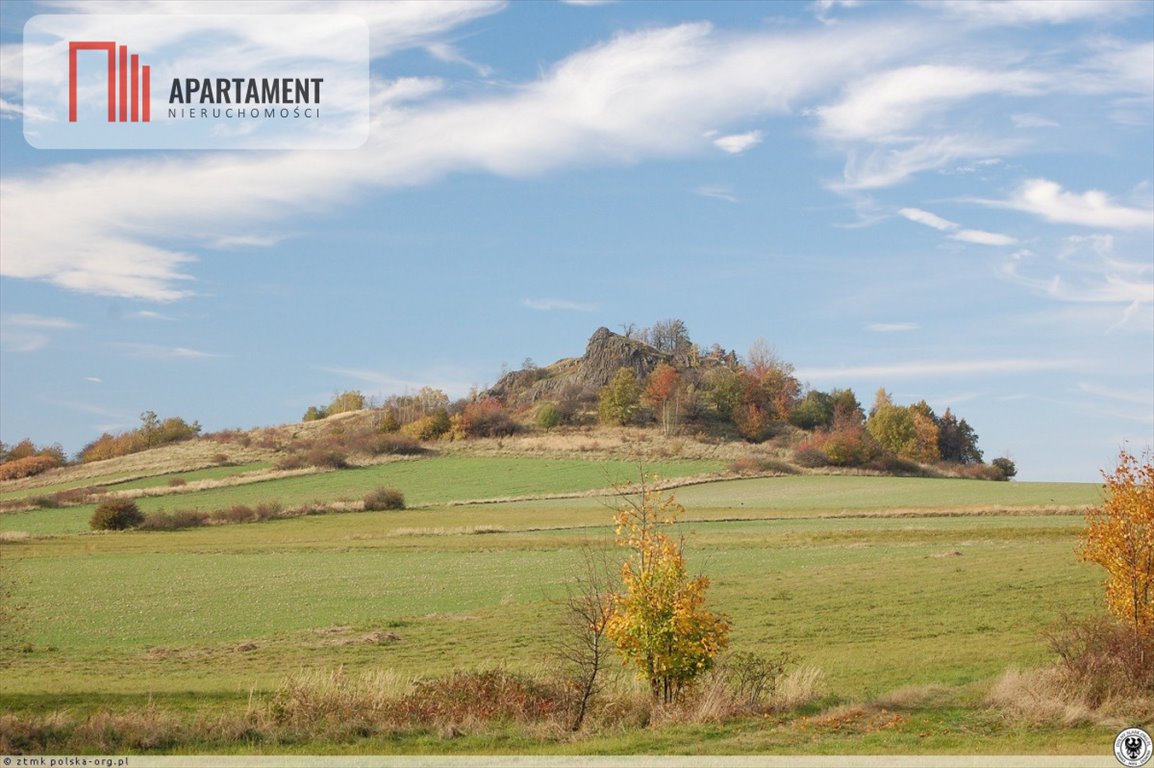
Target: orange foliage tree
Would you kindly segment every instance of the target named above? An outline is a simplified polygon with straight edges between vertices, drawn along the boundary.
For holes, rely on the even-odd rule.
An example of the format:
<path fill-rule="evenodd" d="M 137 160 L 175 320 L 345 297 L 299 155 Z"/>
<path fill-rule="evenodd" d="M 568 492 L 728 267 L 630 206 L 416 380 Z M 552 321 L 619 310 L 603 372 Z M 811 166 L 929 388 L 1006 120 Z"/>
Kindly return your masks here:
<path fill-rule="evenodd" d="M 644 397 L 658 414 L 665 436 L 671 435 L 677 430 L 680 405 L 680 390 L 681 378 L 677 370 L 667 363 L 663 362 L 658 364 L 648 377 L 644 391 Z"/>
<path fill-rule="evenodd" d="M 727 617 L 705 609 L 704 600 L 709 581 L 704 575 L 692 578 L 688 575 L 681 543 L 670 538 L 664 531 L 684 511 L 671 494 L 666 495 L 642 482 L 640 498 L 622 494 L 623 501 L 615 517 L 617 544 L 632 551 L 622 569 L 625 592 L 614 597 L 613 610 L 606 627 L 606 634 L 615 644 L 627 663 L 633 663 L 649 685 L 654 698 L 668 704 L 676 701 L 695 677 L 711 668 L 718 653 L 727 647 L 730 625 Z"/>
<path fill-rule="evenodd" d="M 1110 611 L 1140 636 L 1148 637 L 1154 634 L 1154 467 L 1148 454 L 1143 463 L 1123 449 L 1120 454 L 1119 464 L 1112 474 L 1104 473 L 1106 497 L 1104 503 L 1088 512 L 1082 556 L 1084 560 L 1100 565 L 1107 571 L 1106 588 L 1106 602 Z"/>

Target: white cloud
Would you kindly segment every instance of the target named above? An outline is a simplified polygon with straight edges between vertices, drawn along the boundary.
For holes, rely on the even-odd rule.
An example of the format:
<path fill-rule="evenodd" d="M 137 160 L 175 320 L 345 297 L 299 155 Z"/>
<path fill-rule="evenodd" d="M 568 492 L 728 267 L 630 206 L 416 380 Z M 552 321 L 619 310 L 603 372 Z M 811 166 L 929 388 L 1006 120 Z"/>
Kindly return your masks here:
<path fill-rule="evenodd" d="M 45 316 L 29 313 L 11 313 L 0 315 L 0 351 L 12 353 L 28 353 L 38 351 L 48 346 L 53 338 L 46 331 L 76 329 L 79 324 L 63 318 Z"/>
<path fill-rule="evenodd" d="M 714 145 L 726 152 L 732 154 L 740 154 L 757 145 L 763 140 L 763 133 L 759 130 L 755 130 L 746 133 L 729 135 L 718 138 L 713 141 Z"/>
<path fill-rule="evenodd" d="M 1128 15 L 1138 9 L 1140 3 L 1123 0 L 1114 1 L 1094 0 L 999 0 L 993 3 L 986 0 L 922 0 L 921 5 L 967 20 L 984 24 L 1001 25 L 1059 24 L 1106 16 Z"/>
<path fill-rule="evenodd" d="M 1063 302 L 1098 304 L 1120 304 L 1125 306 L 1122 318 L 1115 326 L 1120 328 L 1145 307 L 1154 304 L 1154 267 L 1146 257 L 1128 258 L 1117 255 L 1114 238 L 1109 235 L 1069 236 L 1055 255 L 1045 260 L 1031 251 L 1021 251 L 1012 255 L 1002 268 L 1003 275 L 1035 292 Z"/>
<path fill-rule="evenodd" d="M 898 211 L 900 215 L 910 220 L 941 231 L 952 231 L 958 229 L 960 225 L 942 218 L 930 212 L 914 208 L 903 208 Z"/>
<path fill-rule="evenodd" d="M 696 189 L 695 193 L 701 196 L 717 199 L 732 203 L 738 203 L 739 199 L 735 196 L 730 188 L 726 186 L 714 185 L 704 185 Z"/>
<path fill-rule="evenodd" d="M 891 187 L 906 181 L 918 173 L 945 168 L 958 161 L 988 159 L 996 155 L 1013 153 L 1023 146 L 1018 140 L 972 135 L 940 135 L 912 140 L 903 143 L 879 147 L 867 143 L 864 152 L 852 147 L 848 152 L 842 180 L 828 184 L 830 188 L 840 192 Z"/>
<path fill-rule="evenodd" d="M 146 343 L 119 343 L 114 345 L 130 356 L 138 358 L 156 360 L 203 360 L 220 357 L 220 355 L 180 346 L 169 346 Z"/>
<path fill-rule="evenodd" d="M 874 323 L 866 326 L 868 331 L 879 333 L 885 333 L 906 332 L 918 330 L 920 326 L 916 323 L 904 322 L 906 323 Z"/>
<path fill-rule="evenodd" d="M 1017 242 L 1016 238 L 1007 235 L 979 230 L 965 229 L 950 235 L 951 239 L 970 243 L 993 246 L 1005 246 L 1014 244 Z"/>
<path fill-rule="evenodd" d="M 1041 115 L 1030 113 L 1016 113 L 1011 116 L 1011 121 L 1015 128 L 1025 129 L 1034 128 L 1051 128 L 1060 127 L 1059 123 L 1051 119 Z"/>
<path fill-rule="evenodd" d="M 577 302 L 569 300 L 552 298 L 547 298 L 543 299 L 523 299 L 523 305 L 531 309 L 539 311 L 564 311 L 593 312 L 597 309 L 596 305 Z"/>
<path fill-rule="evenodd" d="M 962 229 L 961 225 L 938 216 L 930 212 L 914 208 L 903 208 L 898 211 L 901 216 L 917 223 L 945 232 L 950 232 L 949 239 L 970 243 L 995 246 L 1003 246 L 1012 244 L 1017 242 L 1015 238 L 1007 235 L 972 229 Z"/>
<path fill-rule="evenodd" d="M 1048 80 L 1047 76 L 1025 71 L 987 70 L 961 66 L 916 65 L 869 76 L 848 86 L 840 102 L 816 109 L 824 135 L 838 140 L 887 142 L 907 140 L 911 134 L 930 114 L 947 109 L 958 102 L 988 94 L 1025 94 L 1035 92 Z"/>
<path fill-rule="evenodd" d="M 797 371 L 798 378 L 807 380 L 854 379 L 901 379 L 1032 373 L 1036 372 L 1080 370 L 1090 366 L 1089 361 L 1078 359 L 1011 358 L 1004 359 L 934 361 L 917 361 L 904 363 L 838 368 L 801 369 Z"/>
<path fill-rule="evenodd" d="M 63 318 L 49 317 L 27 313 L 4 314 L 0 319 L 1 324 L 29 328 L 54 329 L 71 329 L 79 327 L 77 323 Z"/>
<path fill-rule="evenodd" d="M 51 339 L 47 334 L 29 331 L 17 330 L 11 330 L 7 328 L 0 328 L 0 351 L 12 353 L 27 353 L 37 351 L 44 348 L 50 343 Z"/>
<path fill-rule="evenodd" d="M 1031 213 L 1050 222 L 1111 229 L 1154 229 L 1154 211 L 1128 207 L 1116 204 L 1104 191 L 1090 190 L 1081 194 L 1068 191 L 1056 182 L 1041 178 L 1025 181 L 1007 200 L 976 200 L 975 202 L 995 207 L 1006 208 Z"/>
<path fill-rule="evenodd" d="M 83 380 L 93 383 L 100 384 L 104 382 L 101 378 L 94 376 L 87 376 Z"/>
<path fill-rule="evenodd" d="M 6 175 L 0 183 L 0 269 L 5 276 L 50 282 L 64 288 L 88 293 L 169 301 L 190 295 L 195 249 L 225 239 L 251 237 L 252 228 L 288 218 L 319 214 L 367 188 L 394 188 L 427 183 L 457 171 L 477 171 L 507 175 L 538 173 L 577 163 L 626 163 L 648 158 L 699 152 L 710 146 L 704 135 L 712 127 L 770 112 L 787 111 L 800 96 L 828 89 L 849 66 L 862 67 L 895 55 L 892 39 L 915 39 L 893 25 L 845 31 L 835 27 L 815 33 L 719 35 L 708 24 L 687 24 L 626 34 L 570 56 L 529 84 L 503 87 L 485 95 L 429 102 L 436 85 L 422 81 L 415 88 L 389 83 L 375 92 L 372 134 L 363 150 L 320 154 L 254 153 L 228 155 L 142 156 L 58 167 L 35 175 Z M 373 10 L 374 54 L 383 34 L 386 48 L 410 42 L 425 44 L 433 32 L 493 8 L 466 3 L 441 14 L 409 9 L 413 16 L 430 15 L 435 19 L 396 30 L 379 20 L 402 11 Z M 367 9 L 392 8 L 395 4 L 370 4 Z M 929 36 L 921 35 L 915 44 L 930 45 Z"/>
<path fill-rule="evenodd" d="M 438 60 L 448 63 L 462 64 L 472 69 L 482 77 L 489 77 L 493 71 L 491 67 L 472 61 L 466 57 L 453 45 L 438 41 L 425 45 L 426 50 Z"/>
<path fill-rule="evenodd" d="M 476 386 L 476 382 L 467 382 L 461 371 L 453 371 L 431 370 L 420 375 L 396 375 L 380 371 L 354 368 L 317 366 L 315 369 L 371 384 L 379 388 L 373 394 L 384 396 L 418 392 L 423 386 L 442 390 L 452 398 L 464 397 Z"/>

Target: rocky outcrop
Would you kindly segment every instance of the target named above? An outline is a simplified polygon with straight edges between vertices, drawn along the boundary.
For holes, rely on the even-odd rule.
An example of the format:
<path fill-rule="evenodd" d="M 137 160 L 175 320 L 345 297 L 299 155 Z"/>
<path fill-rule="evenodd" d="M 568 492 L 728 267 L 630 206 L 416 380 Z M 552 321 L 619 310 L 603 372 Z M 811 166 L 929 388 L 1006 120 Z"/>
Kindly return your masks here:
<path fill-rule="evenodd" d="M 630 368 L 640 378 L 647 376 L 660 362 L 671 362 L 671 356 L 645 343 L 612 332 L 603 326 L 593 334 L 582 357 L 564 359 L 544 368 L 515 371 L 505 375 L 487 393 L 511 404 L 522 404 L 557 398 L 567 393 L 586 391 L 596 392 L 606 385 L 621 368 Z"/>

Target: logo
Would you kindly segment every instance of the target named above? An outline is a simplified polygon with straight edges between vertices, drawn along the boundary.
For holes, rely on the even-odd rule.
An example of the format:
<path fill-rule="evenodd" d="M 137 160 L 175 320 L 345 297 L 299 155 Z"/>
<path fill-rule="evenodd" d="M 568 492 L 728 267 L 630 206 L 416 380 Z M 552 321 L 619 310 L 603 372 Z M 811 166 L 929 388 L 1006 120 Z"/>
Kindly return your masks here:
<path fill-rule="evenodd" d="M 1154 743 L 1147 732 L 1139 728 L 1129 728 L 1119 733 L 1114 742 L 1114 752 L 1117 759 L 1121 764 L 1130 768 L 1139 768 L 1149 762 L 1154 751 Z"/>
<path fill-rule="evenodd" d="M 368 26 L 362 18 L 347 14 L 91 14 L 38 14 L 25 23 L 22 50 L 24 68 L 22 116 L 25 138 L 32 147 L 47 149 L 353 149 L 368 139 L 370 95 Z"/>
<path fill-rule="evenodd" d="M 151 122 L 150 100 L 150 82 L 151 68 L 147 65 L 141 65 L 139 54 L 129 55 L 127 45 L 119 45 L 119 66 L 117 62 L 117 44 L 113 41 L 70 41 L 68 54 L 69 122 L 75 123 L 78 119 L 78 75 L 80 51 L 105 51 L 107 60 L 107 122 L 127 122 Z M 117 109 L 117 93 L 119 93 L 119 113 Z"/>

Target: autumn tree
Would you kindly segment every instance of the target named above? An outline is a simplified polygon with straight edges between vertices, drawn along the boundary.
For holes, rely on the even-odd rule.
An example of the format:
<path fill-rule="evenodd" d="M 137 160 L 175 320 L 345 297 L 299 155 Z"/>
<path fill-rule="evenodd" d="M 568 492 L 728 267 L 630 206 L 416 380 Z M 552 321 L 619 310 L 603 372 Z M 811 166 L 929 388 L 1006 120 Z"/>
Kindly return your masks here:
<path fill-rule="evenodd" d="M 599 417 L 603 423 L 623 426 L 632 422 L 640 406 L 641 386 L 634 371 L 628 368 L 621 368 L 610 382 L 599 392 Z"/>
<path fill-rule="evenodd" d="M 665 436 L 670 436 L 677 430 L 680 413 L 681 397 L 681 377 L 677 370 L 667 363 L 661 362 L 647 377 L 644 393 L 645 400 L 655 411 L 661 424 Z"/>
<path fill-rule="evenodd" d="M 632 663 L 649 686 L 654 698 L 667 704 L 675 702 L 696 677 L 711 668 L 718 653 L 727 647 L 730 625 L 727 618 L 704 608 L 705 593 L 710 581 L 702 575 L 692 579 L 688 574 L 681 542 L 671 538 L 666 531 L 684 511 L 671 494 L 665 494 L 643 482 L 639 497 L 622 494 L 623 500 L 615 516 L 617 544 L 631 551 L 622 569 L 624 593 L 616 596 L 606 632 L 628 664 Z"/>
<path fill-rule="evenodd" d="M 1105 501 L 1088 512 L 1082 552 L 1083 559 L 1101 566 L 1106 570 L 1106 602 L 1110 611 L 1127 626 L 1132 627 L 1137 637 L 1148 638 L 1154 635 L 1154 466 L 1148 453 L 1143 463 L 1123 449 L 1117 467 L 1112 474 L 1105 474 Z"/>

